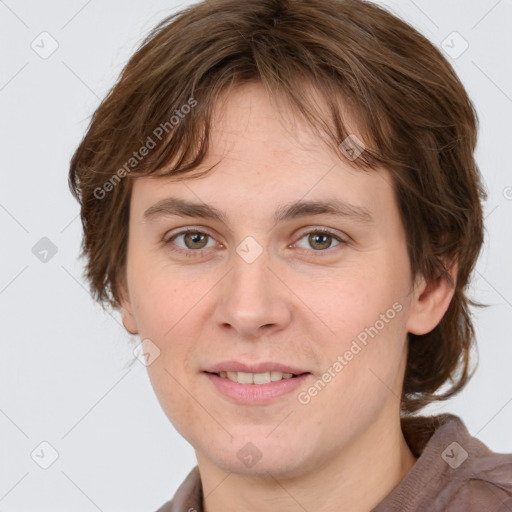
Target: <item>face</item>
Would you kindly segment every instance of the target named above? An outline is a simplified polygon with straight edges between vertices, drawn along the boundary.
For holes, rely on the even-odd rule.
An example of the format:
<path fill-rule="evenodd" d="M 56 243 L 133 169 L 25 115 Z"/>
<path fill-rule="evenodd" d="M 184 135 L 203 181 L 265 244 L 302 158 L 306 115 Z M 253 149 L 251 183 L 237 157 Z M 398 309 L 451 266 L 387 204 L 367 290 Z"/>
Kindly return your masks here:
<path fill-rule="evenodd" d="M 415 303 L 404 231 L 395 200 L 389 174 L 383 169 L 364 172 L 331 151 L 304 125 L 297 121 L 292 130 L 279 115 L 261 84 L 250 84 L 230 92 L 229 100 L 215 112 L 211 150 L 201 169 L 220 162 L 206 177 L 180 180 L 156 175 L 135 180 L 131 197 L 126 292 L 122 310 L 124 325 L 153 348 L 148 372 L 160 404 L 175 427 L 193 446 L 199 459 L 228 471 L 251 474 L 296 475 L 328 462 L 359 442 L 374 426 L 396 421 L 405 365 L 407 331 L 429 331 L 439 320 L 431 316 L 427 327 Z M 312 203 L 339 205 L 335 211 Z M 203 208 L 183 208 L 191 202 Z"/>

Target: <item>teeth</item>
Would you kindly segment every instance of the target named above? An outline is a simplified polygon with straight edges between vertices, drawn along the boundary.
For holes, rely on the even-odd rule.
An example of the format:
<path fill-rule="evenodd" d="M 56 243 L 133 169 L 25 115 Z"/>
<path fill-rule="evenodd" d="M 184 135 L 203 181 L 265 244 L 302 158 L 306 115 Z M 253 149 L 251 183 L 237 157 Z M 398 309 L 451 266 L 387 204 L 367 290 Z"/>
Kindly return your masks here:
<path fill-rule="evenodd" d="M 253 377 L 257 375 L 255 374 L 241 372 L 237 372 L 237 381 L 238 383 L 247 384 L 251 384 L 255 381 L 253 381 Z"/>
<path fill-rule="evenodd" d="M 226 378 L 234 382 L 245 384 L 266 384 L 272 382 L 278 381 L 284 379 L 288 379 L 293 377 L 293 374 L 289 373 L 283 373 L 278 371 L 274 371 L 261 373 L 231 372 L 226 372 L 224 371 L 219 373 L 220 378 Z"/>
<path fill-rule="evenodd" d="M 266 372 L 264 373 L 258 373 L 253 375 L 253 380 L 254 384 L 267 384 L 271 382 L 271 374 L 270 372 Z"/>

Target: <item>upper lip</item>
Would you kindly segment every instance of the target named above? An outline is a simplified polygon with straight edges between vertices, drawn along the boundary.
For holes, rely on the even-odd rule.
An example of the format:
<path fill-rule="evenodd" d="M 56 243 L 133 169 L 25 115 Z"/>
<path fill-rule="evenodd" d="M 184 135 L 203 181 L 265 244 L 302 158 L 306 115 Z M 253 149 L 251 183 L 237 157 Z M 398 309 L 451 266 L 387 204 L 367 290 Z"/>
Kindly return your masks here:
<path fill-rule="evenodd" d="M 249 364 L 236 361 L 224 361 L 208 367 L 205 371 L 209 373 L 219 373 L 223 371 L 230 372 L 261 373 L 276 371 L 284 373 L 290 373 L 296 375 L 300 375 L 308 372 L 299 368 L 275 362 L 262 362 L 255 364 Z"/>

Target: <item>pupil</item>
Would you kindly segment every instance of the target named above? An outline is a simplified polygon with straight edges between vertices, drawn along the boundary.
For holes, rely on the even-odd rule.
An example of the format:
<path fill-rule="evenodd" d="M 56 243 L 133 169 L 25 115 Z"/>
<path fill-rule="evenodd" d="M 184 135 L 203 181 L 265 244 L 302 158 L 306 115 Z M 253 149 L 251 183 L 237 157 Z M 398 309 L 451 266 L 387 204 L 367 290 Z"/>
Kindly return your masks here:
<path fill-rule="evenodd" d="M 324 243 L 320 242 L 319 243 L 322 247 L 320 248 L 328 248 L 330 244 L 329 241 L 330 235 L 326 234 L 313 234 L 315 235 L 310 235 L 310 239 L 314 240 L 314 244 L 317 244 L 317 239 L 324 239 Z"/>
<path fill-rule="evenodd" d="M 206 236 L 200 233 L 188 233 L 186 237 L 187 239 L 192 241 L 192 245 L 200 243 L 202 238 L 204 239 L 205 237 Z"/>

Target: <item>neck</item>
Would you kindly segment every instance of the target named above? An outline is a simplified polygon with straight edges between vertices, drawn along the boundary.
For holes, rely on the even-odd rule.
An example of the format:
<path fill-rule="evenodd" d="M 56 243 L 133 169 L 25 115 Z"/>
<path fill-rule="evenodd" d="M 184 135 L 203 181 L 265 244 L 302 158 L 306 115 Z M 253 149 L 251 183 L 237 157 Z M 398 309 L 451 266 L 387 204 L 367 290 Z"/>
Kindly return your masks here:
<path fill-rule="evenodd" d="M 240 510 L 250 512 L 264 509 L 269 512 L 295 512 L 299 510 L 315 510 L 323 512 L 369 512 L 383 500 L 399 483 L 413 466 L 416 460 L 408 447 L 400 427 L 400 418 L 396 414 L 391 423 L 385 418 L 377 420 L 348 445 L 337 450 L 333 449 L 327 458 L 310 470 L 297 477 L 287 479 L 283 478 L 275 479 L 269 471 L 266 477 L 257 477 L 226 472 L 222 470 L 200 454 L 196 452 L 204 496 L 204 512 L 234 512 Z"/>

